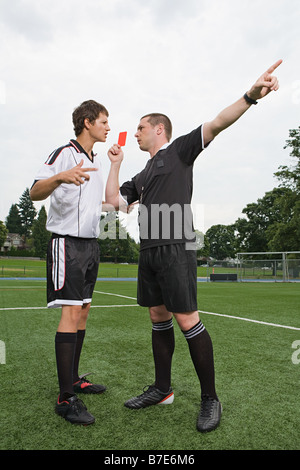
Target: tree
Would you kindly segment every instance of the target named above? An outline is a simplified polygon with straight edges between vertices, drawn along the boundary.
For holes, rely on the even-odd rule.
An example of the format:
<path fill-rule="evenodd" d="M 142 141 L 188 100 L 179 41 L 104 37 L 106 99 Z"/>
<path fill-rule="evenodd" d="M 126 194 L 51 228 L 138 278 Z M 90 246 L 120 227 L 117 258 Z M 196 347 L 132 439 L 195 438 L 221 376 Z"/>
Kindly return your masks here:
<path fill-rule="evenodd" d="M 1 220 L 0 222 L 0 248 L 2 247 L 6 239 L 6 238 L 8 231 L 5 225 Z"/>
<path fill-rule="evenodd" d="M 33 234 L 35 252 L 36 256 L 41 258 L 45 258 L 47 253 L 47 248 L 51 235 L 46 228 L 47 213 L 45 207 L 46 206 L 42 206 L 40 210 L 37 219 L 33 222 L 32 236 Z"/>
<path fill-rule="evenodd" d="M 30 197 L 29 190 L 30 189 L 26 188 L 19 200 L 19 204 L 18 205 L 19 209 L 19 213 L 21 220 L 21 226 L 22 224 L 21 232 L 25 237 L 25 239 L 29 236 L 33 223 L 35 217 L 37 213 L 37 212 Z"/>
<path fill-rule="evenodd" d="M 209 241 L 206 235 L 205 235 L 200 231 L 196 229 L 195 231 L 196 237 L 196 244 L 197 258 L 205 258 L 209 257 L 210 253 L 210 250 Z"/>
<path fill-rule="evenodd" d="M 101 227 L 99 240 L 101 257 L 102 260 L 108 260 L 116 262 L 136 262 L 138 258 L 138 253 L 139 251 L 138 246 L 134 239 L 129 235 L 119 219 L 117 212 L 110 212 L 107 216 L 102 218 L 100 226 Z"/>
<path fill-rule="evenodd" d="M 22 225 L 21 218 L 19 213 L 19 209 L 17 204 L 13 204 L 10 208 L 10 210 L 5 222 L 9 233 L 17 233 L 21 235 L 22 233 Z"/>
<path fill-rule="evenodd" d="M 269 228 L 278 222 L 282 222 L 282 206 L 280 202 L 286 199 L 291 190 L 287 188 L 274 188 L 273 190 L 266 193 L 263 198 L 259 198 L 256 203 L 249 203 L 241 212 L 246 215 L 246 218 L 238 218 L 234 225 L 236 233 L 236 242 L 238 251 L 253 252 L 265 252 L 270 250 L 269 243 L 270 235 Z"/>
<path fill-rule="evenodd" d="M 285 192 L 284 197 L 276 200 L 276 204 L 280 211 L 280 219 L 273 223 L 268 229 L 267 235 L 269 239 L 268 246 L 270 250 L 279 251 L 299 251 L 300 247 L 300 127 L 296 129 L 289 130 L 289 135 L 290 139 L 287 140 L 284 149 L 291 148 L 290 157 L 297 159 L 296 164 L 289 166 L 280 166 L 279 171 L 274 174 L 280 182 L 280 186 Z"/>
<path fill-rule="evenodd" d="M 300 127 L 289 131 L 289 137 L 283 149 L 291 149 L 290 156 L 298 161 L 292 166 L 280 166 L 278 171 L 274 174 L 280 182 L 279 186 L 266 193 L 254 203 L 250 203 L 241 211 L 246 217 L 237 219 L 233 225 L 225 226 L 215 225 L 205 235 L 209 237 L 210 245 L 210 255 L 223 260 L 224 255 L 231 252 L 229 248 L 236 246 L 238 252 L 300 251 Z M 232 242 L 231 235 L 232 227 L 234 231 L 235 244 Z"/>
<path fill-rule="evenodd" d="M 294 158 L 298 159 L 294 167 L 282 166 L 279 167 L 279 171 L 275 173 L 275 175 L 281 183 L 281 187 L 287 187 L 295 191 L 300 195 L 300 125 L 297 129 L 293 129 L 289 130 L 289 135 L 290 139 L 286 140 L 286 144 L 283 149 L 291 148 L 290 156 Z"/>
<path fill-rule="evenodd" d="M 210 256 L 218 260 L 222 260 L 226 258 L 234 257 L 235 253 L 235 244 L 234 225 L 227 225 L 229 226 L 218 224 L 220 225 L 213 225 L 206 233 L 206 237 L 209 243 L 210 247 Z"/>

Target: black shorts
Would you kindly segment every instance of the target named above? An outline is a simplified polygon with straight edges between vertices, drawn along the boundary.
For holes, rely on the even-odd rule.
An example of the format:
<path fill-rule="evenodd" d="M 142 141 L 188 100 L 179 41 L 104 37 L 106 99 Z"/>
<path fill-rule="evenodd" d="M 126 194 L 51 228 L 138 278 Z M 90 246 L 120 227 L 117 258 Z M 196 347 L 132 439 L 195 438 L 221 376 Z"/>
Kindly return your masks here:
<path fill-rule="evenodd" d="M 184 242 L 181 244 L 167 245 L 141 250 L 139 259 L 138 280 L 138 292 L 137 299 L 140 306 L 151 307 L 164 304 L 169 312 L 178 313 L 197 311 L 197 262 L 195 250 L 186 250 Z"/>
<path fill-rule="evenodd" d="M 67 236 L 53 235 L 48 245 L 47 260 L 47 303 L 48 307 L 60 307 L 64 305 L 83 305 L 91 302 L 93 292 L 98 273 L 100 257 L 100 252 L 98 243 L 96 239 L 85 239 Z"/>

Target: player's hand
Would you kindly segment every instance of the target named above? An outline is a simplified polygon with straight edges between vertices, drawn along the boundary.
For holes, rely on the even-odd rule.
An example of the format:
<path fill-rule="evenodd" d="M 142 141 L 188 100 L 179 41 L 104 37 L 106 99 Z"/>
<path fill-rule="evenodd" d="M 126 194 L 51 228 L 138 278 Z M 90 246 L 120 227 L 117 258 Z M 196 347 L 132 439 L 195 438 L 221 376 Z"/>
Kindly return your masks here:
<path fill-rule="evenodd" d="M 92 171 L 97 171 L 97 168 L 83 168 L 83 166 L 84 160 L 82 159 L 80 163 L 74 167 L 61 173 L 60 178 L 62 183 L 70 184 L 74 184 L 77 186 L 79 186 L 90 179 L 90 175 L 88 173 Z"/>
<path fill-rule="evenodd" d="M 108 152 L 108 156 L 112 164 L 113 163 L 121 163 L 124 157 L 124 154 L 120 145 L 116 144 L 114 144 L 109 150 Z"/>
<path fill-rule="evenodd" d="M 270 67 L 267 70 L 255 83 L 247 93 L 248 96 L 253 99 L 256 100 L 260 99 L 264 97 L 272 91 L 277 91 L 279 87 L 278 78 L 272 75 L 275 70 L 282 62 L 282 60 L 279 60 Z"/>

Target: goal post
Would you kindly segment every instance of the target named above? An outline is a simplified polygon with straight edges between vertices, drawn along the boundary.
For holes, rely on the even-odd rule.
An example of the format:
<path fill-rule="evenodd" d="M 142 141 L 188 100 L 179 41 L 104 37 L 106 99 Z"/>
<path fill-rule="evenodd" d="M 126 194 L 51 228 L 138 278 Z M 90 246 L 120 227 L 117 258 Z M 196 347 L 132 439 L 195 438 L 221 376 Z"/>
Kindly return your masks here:
<path fill-rule="evenodd" d="M 300 281 L 300 251 L 287 251 L 285 252 L 246 252 L 237 254 L 237 266 L 238 280 L 242 282 L 249 281 L 262 281 L 287 282 Z"/>

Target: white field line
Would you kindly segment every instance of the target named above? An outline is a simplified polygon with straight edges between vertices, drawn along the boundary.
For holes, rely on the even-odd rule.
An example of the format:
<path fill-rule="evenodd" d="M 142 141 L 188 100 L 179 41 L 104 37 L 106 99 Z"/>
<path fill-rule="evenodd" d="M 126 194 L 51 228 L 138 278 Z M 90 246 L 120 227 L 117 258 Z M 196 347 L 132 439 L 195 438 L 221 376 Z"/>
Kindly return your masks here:
<path fill-rule="evenodd" d="M 24 310 L 49 310 L 48 307 L 44 306 L 42 307 L 16 307 L 0 308 L 0 311 L 5 311 Z M 128 307 L 137 307 L 140 305 L 136 304 L 132 304 L 122 305 L 119 304 L 115 305 L 91 305 L 91 308 L 109 308 Z"/>
<path fill-rule="evenodd" d="M 267 322 L 240 317 L 232 315 L 223 314 L 212 312 L 198 310 L 199 313 L 216 316 L 239 320 L 263 325 L 270 326 L 287 329 L 300 331 L 300 328 Z M 133 307 L 140 306 L 137 304 L 130 304 L 126 305 L 96 305 L 98 306 L 91 305 L 91 308 L 106 308 L 129 307 Z M 28 310 L 47 309 L 47 307 L 18 307 L 16 308 L 0 308 L 0 311 L 17 310 Z M 136 298 L 123 295 L 119 294 L 105 292 L 99 291 L 93 291 L 96 293 L 104 295 L 107 295 L 124 298 L 132 300 L 136 300 Z"/>
<path fill-rule="evenodd" d="M 133 300 L 136 300 L 136 297 L 131 297 L 123 295 L 112 293 L 110 293 L 99 291 L 94 290 L 95 293 L 107 295 L 119 297 L 125 298 Z"/>
<path fill-rule="evenodd" d="M 223 317 L 240 320 L 241 321 L 245 321 L 263 325 L 270 326 L 287 329 L 300 331 L 300 328 L 278 324 L 267 322 L 256 320 L 240 317 L 232 315 L 222 314 L 211 312 L 203 311 L 199 310 L 199 313 L 203 313 L 205 314 Z"/>
<path fill-rule="evenodd" d="M 45 289 L 45 286 L 0 286 L 0 292 L 2 288 L 2 290 L 11 289 L 41 289 Z"/>

